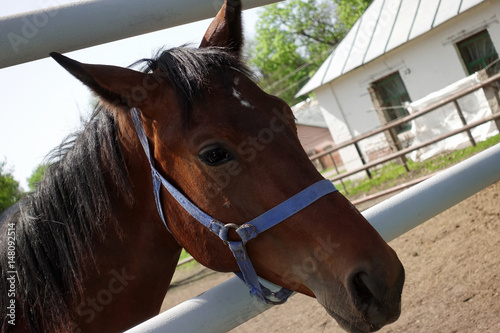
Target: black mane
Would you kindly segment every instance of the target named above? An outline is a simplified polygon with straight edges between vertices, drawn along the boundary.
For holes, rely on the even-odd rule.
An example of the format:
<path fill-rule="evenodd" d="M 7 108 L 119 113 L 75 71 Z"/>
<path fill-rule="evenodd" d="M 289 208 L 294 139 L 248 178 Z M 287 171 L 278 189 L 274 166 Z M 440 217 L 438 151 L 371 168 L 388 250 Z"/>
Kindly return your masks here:
<path fill-rule="evenodd" d="M 131 195 L 131 187 L 114 114 L 101 106 L 94 111 L 91 118 L 78 133 L 54 151 L 44 177 L 37 190 L 20 201 L 17 209 L 0 226 L 0 289 L 2 293 L 0 300 L 1 315 L 0 331 L 5 332 L 9 330 L 8 318 L 5 314 L 10 299 L 3 292 L 9 288 L 7 278 L 12 268 L 8 267 L 7 227 L 11 223 L 15 224 L 16 246 L 15 254 L 17 321 L 22 314 L 28 329 L 33 332 L 52 332 L 71 331 L 71 310 L 83 297 L 82 277 L 95 269 L 95 254 L 92 247 L 93 241 L 120 236 L 120 224 L 110 216 L 111 206 L 110 197 L 117 195 L 130 205 L 135 200 Z M 145 64 L 144 72 L 149 72 L 160 69 L 166 74 L 187 117 L 193 104 L 199 101 L 209 88 L 209 80 L 216 72 L 222 79 L 229 68 L 249 75 L 249 71 L 240 62 L 237 57 L 217 48 L 193 49 L 181 47 L 163 51 L 155 59 L 144 59 L 135 64 Z M 117 233 L 110 235 L 105 233 L 111 223 Z"/>
<path fill-rule="evenodd" d="M 73 304 L 68 304 L 69 299 L 79 300 L 83 294 L 82 285 L 82 278 L 87 272 L 83 269 L 93 267 L 88 263 L 95 260 L 91 241 L 96 238 L 104 239 L 110 235 L 105 235 L 102 228 L 104 224 L 114 223 L 119 233 L 118 223 L 109 217 L 111 193 L 118 192 L 127 202 L 132 202 L 126 166 L 118 140 L 114 117 L 111 113 L 101 112 L 96 115 L 75 138 L 55 151 L 53 156 L 58 159 L 48 167 L 43 180 L 38 186 L 37 190 L 20 201 L 17 213 L 3 223 L 0 242 L 5 245 L 8 222 L 15 223 L 16 246 L 15 265 L 17 272 L 17 301 L 18 317 L 22 313 L 31 331 L 60 331 L 61 327 L 68 327 L 71 318 L 68 311 Z M 1 271 L 0 290 L 7 290 L 6 246 L 1 245 Z M 109 164 L 108 172 L 114 183 L 113 188 L 108 188 L 105 173 L 101 171 L 105 162 Z M 0 305 L 3 311 L 6 307 L 7 297 L 2 295 Z M 7 319 L 4 315 L 2 331 L 6 330 Z M 47 326 L 41 327 L 43 321 Z"/>

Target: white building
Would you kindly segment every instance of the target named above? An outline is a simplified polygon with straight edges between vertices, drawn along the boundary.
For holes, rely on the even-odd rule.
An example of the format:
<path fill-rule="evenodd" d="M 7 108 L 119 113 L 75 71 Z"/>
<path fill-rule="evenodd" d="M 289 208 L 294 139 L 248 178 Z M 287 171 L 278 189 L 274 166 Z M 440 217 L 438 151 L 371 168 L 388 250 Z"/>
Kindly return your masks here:
<path fill-rule="evenodd" d="M 308 156 L 313 156 L 327 149 L 332 148 L 335 144 L 332 137 L 317 100 L 311 99 L 306 100 L 292 107 L 295 119 L 299 139 Z M 334 167 L 334 163 L 338 166 L 342 166 L 343 163 L 338 152 L 334 152 L 331 156 L 325 156 L 319 159 L 315 159 L 313 162 L 320 171 Z"/>
<path fill-rule="evenodd" d="M 381 126 L 391 120 L 405 115 L 406 109 L 397 106 L 421 99 L 462 79 L 498 59 L 497 50 L 500 50 L 500 1 L 490 0 L 374 0 L 343 40 L 310 80 L 297 95 L 313 92 L 319 103 L 335 143 L 341 143 Z M 372 159 L 389 149 L 385 135 L 381 134 L 376 137 L 362 141 L 360 145 L 366 159 Z M 360 166 L 361 162 L 353 146 L 340 150 L 345 167 L 349 170 Z M 411 123 L 398 129 L 399 139 L 411 138 Z"/>

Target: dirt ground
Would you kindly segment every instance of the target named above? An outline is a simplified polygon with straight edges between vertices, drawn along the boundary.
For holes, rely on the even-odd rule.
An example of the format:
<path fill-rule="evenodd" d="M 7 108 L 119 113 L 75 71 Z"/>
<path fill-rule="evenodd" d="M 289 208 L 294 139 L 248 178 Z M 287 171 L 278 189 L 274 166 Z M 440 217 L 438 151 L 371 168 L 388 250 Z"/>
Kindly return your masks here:
<path fill-rule="evenodd" d="M 402 313 L 400 319 L 395 323 L 384 328 L 379 332 L 437 332 L 441 333 L 468 332 L 500 332 L 500 182 L 499 182 L 389 243 L 397 252 L 406 270 L 406 284 L 403 292 Z M 284 332 L 288 333 L 301 332 L 344 332 L 314 299 L 301 295 L 295 295 L 284 305 L 276 306 L 232 331 L 236 333 L 253 332 Z M 196 266 L 188 269 L 179 269 L 174 278 L 174 283 L 166 298 L 163 311 L 208 289 L 233 276 L 229 274 L 216 273 L 200 266 Z"/>

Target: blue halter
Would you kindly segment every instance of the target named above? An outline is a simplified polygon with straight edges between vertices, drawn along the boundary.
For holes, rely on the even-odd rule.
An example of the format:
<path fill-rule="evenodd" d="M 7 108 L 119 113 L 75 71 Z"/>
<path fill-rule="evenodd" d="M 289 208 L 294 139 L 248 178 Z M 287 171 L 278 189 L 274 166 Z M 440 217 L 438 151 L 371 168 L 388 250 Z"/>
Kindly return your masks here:
<path fill-rule="evenodd" d="M 246 251 L 245 246 L 247 242 L 263 232 L 293 215 L 327 194 L 337 191 L 334 185 L 328 180 L 324 179 L 313 184 L 290 198 L 247 223 L 240 225 L 232 223 L 225 224 L 210 216 L 200 209 L 170 183 L 155 169 L 148 142 L 143 126 L 141 114 L 138 109 L 132 108 L 130 112 L 140 141 L 148 158 L 152 173 L 155 200 L 158 212 L 166 228 L 170 231 L 164 217 L 160 199 L 160 190 L 162 184 L 183 208 L 194 218 L 222 239 L 230 248 L 241 271 L 236 273 L 250 289 L 250 294 L 256 296 L 262 303 L 279 304 L 284 303 L 293 291 L 283 288 L 276 292 L 272 292 L 259 283 L 258 277 Z M 229 229 L 234 229 L 242 241 L 229 241 L 228 236 Z"/>

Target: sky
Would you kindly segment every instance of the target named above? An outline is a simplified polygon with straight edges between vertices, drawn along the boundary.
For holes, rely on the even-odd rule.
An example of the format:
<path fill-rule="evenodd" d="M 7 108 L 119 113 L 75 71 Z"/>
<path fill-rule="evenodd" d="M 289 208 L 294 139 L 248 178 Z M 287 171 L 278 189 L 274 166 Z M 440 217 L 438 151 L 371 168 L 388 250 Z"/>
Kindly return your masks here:
<path fill-rule="evenodd" d="M 46 58 L 28 63 L 0 69 L 0 162 L 7 161 L 6 169 L 10 171 L 25 190 L 27 190 L 27 179 L 50 151 L 61 143 L 63 139 L 80 127 L 82 116 L 85 120 L 90 111 L 91 93 L 87 88 L 50 58 Z M 139 59 L 151 57 L 162 47 L 174 47 L 189 43 L 198 45 L 211 21 L 210 19 L 101 45 L 68 53 L 66 55 L 81 62 L 106 64 L 126 67 Z M 40 9 L 42 0 L 5 1 L 0 8 L 0 17 Z M 245 34 L 247 39 L 252 38 L 255 32 L 255 24 L 258 18 L 258 8 L 244 11 Z M 57 0 L 62 5 L 76 0 Z"/>

